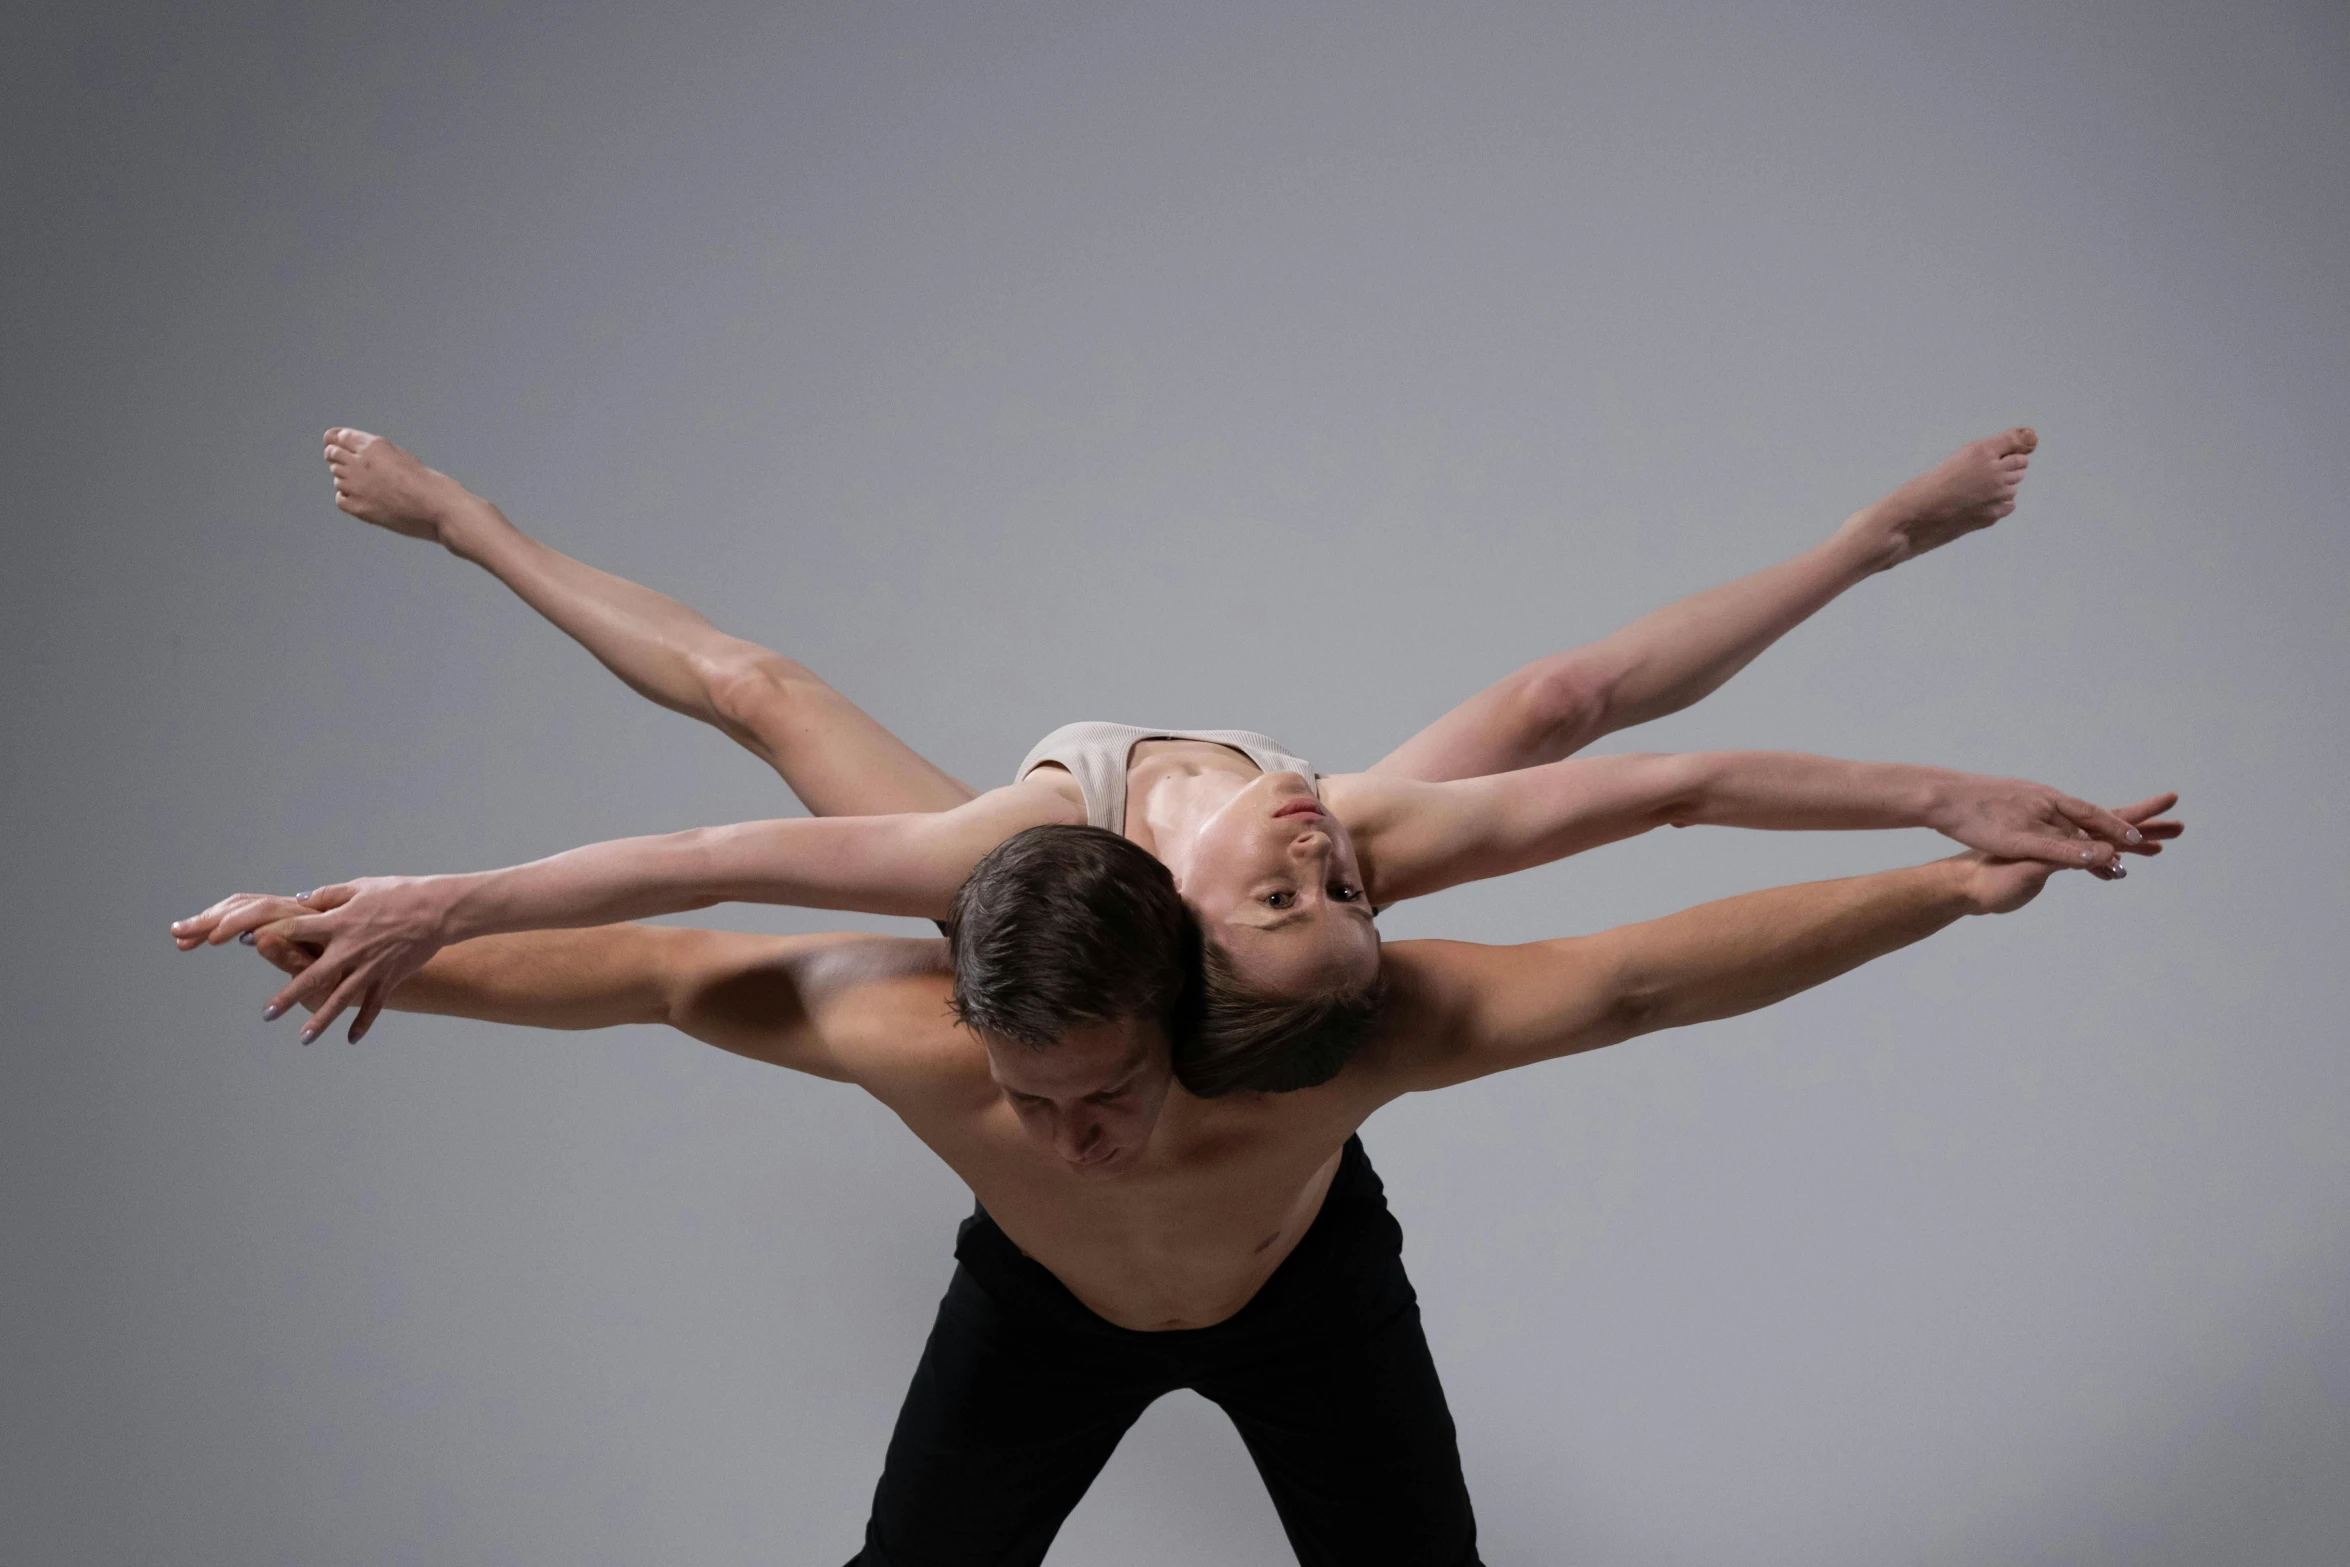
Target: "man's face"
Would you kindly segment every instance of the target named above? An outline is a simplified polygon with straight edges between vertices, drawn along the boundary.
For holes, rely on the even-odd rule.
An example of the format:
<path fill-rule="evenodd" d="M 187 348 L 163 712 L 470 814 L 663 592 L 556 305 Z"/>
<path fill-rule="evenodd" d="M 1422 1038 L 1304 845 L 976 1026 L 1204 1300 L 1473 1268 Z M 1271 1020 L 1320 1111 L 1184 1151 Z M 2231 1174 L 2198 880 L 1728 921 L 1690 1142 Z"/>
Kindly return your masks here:
<path fill-rule="evenodd" d="M 1165 1034 L 1157 1026 L 1133 1019 L 1115 1023 L 1081 1025 L 1050 1046 L 1034 1047 L 1011 1041 L 986 1040 L 992 1075 L 1026 1131 L 1055 1152 L 1073 1172 L 1091 1176 L 1111 1174 L 1131 1166 L 1144 1152 L 1173 1081 Z"/>

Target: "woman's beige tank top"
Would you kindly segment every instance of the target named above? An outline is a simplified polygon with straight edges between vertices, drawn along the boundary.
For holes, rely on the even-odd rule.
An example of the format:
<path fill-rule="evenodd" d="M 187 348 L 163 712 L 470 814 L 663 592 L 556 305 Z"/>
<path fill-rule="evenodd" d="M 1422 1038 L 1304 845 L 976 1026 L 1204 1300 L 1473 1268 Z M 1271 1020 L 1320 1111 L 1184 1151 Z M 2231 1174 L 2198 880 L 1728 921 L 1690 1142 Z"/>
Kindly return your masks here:
<path fill-rule="evenodd" d="M 1146 740 L 1173 739 L 1216 743 L 1241 752 L 1266 773 L 1296 771 L 1318 787 L 1318 774 L 1309 762 L 1285 752 L 1278 743 L 1259 733 L 1231 730 L 1193 730 L 1148 728 L 1089 720 L 1063 726 L 1044 737 L 1022 761 L 1014 781 L 1020 781 L 1042 763 L 1055 763 L 1067 769 L 1080 788 L 1089 824 L 1124 835 L 1130 753 L 1136 744 Z"/>

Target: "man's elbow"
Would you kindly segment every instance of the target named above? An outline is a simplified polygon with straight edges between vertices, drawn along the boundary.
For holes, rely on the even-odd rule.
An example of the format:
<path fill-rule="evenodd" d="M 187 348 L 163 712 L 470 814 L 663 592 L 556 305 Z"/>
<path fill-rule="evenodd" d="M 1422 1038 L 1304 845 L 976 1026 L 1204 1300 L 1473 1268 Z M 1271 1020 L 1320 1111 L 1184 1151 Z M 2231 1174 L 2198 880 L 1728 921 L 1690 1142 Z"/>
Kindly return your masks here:
<path fill-rule="evenodd" d="M 1676 1027 L 1698 1020 L 1683 989 L 1641 959 L 1638 953 L 1627 952 L 1616 962 L 1606 984 L 1605 1026 L 1626 1038 Z"/>
<path fill-rule="evenodd" d="M 1607 1031 L 1621 1038 L 1629 1038 L 1677 1026 L 1680 1021 L 1669 997 L 1660 991 L 1648 989 L 1635 989 L 1615 996 L 1607 1010 L 1605 1027 Z"/>

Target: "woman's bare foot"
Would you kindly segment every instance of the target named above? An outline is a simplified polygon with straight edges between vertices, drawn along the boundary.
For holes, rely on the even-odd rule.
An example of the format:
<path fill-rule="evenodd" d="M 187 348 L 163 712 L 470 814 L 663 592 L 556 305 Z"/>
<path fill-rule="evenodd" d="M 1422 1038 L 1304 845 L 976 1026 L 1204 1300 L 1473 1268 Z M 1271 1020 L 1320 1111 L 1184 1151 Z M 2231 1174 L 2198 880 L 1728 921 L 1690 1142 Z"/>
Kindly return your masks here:
<path fill-rule="evenodd" d="M 453 546 L 449 531 L 453 522 L 488 505 L 450 477 L 426 466 L 390 441 L 363 431 L 338 427 L 325 432 L 324 454 L 334 481 L 337 508 L 362 520 L 403 535 Z"/>
<path fill-rule="evenodd" d="M 1883 569 L 1941 546 L 1965 534 L 1988 527 L 2015 510 L 2017 492 L 2038 438 L 2030 428 L 2018 427 L 1964 446 L 1936 466 L 1850 518 L 1843 530 L 1867 544 Z"/>

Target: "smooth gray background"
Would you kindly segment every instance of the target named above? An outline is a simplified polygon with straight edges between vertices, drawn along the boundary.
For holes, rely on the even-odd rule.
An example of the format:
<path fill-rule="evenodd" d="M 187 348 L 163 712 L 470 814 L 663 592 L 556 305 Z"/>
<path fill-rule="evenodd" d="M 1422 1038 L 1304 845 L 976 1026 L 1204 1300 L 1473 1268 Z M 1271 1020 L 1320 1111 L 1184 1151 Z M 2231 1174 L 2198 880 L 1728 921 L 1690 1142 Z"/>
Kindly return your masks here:
<path fill-rule="evenodd" d="M 2014 919 L 1974 922 L 1778 1010 L 1394 1107 L 1366 1135 L 1396 1201 L 1494 1563 L 2321 1563 L 2350 1535 L 2350 1068 L 2344 1064 L 2344 494 L 2350 490 L 2350 25 L 2335 3 L 2173 5 L 15 6 L 0 60 L 5 272 L 7 1067 L 0 1105 L 0 1557 L 23 1563 L 832 1562 L 848 1555 L 967 1197 L 877 1106 L 647 1030 L 567 1037 L 394 1017 L 360 1050 L 257 1022 L 271 981 L 244 952 L 175 956 L 165 922 L 232 890 L 511 861 L 591 838 L 792 809 L 773 779 L 718 737 L 644 705 L 470 567 L 332 512 L 316 436 L 345 421 L 400 438 L 560 545 L 803 657 L 953 770 L 992 784 L 1046 727 L 1081 715 L 1262 728 L 1345 770 L 1515 664 L 1794 549 L 1963 439 L 2026 420 L 2046 436 L 2018 516 L 1840 602 L 1713 701 L 1621 745 L 1786 747 L 2023 773 L 2114 803 L 2177 787 L 2194 826 L 2184 847 L 2117 887 L 2069 877 Z M 1939 840 L 1671 834 L 1387 915 L 1388 932 L 1510 940 L 1592 929 L 1760 885 L 1931 857 Z M 1286 1559 L 1271 1509 L 1222 1417 L 1186 1394 L 1154 1408 L 1066 1529 L 1056 1563 L 1256 1563 Z M 779 931 L 847 922 L 749 909 L 730 922 Z"/>

